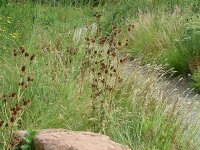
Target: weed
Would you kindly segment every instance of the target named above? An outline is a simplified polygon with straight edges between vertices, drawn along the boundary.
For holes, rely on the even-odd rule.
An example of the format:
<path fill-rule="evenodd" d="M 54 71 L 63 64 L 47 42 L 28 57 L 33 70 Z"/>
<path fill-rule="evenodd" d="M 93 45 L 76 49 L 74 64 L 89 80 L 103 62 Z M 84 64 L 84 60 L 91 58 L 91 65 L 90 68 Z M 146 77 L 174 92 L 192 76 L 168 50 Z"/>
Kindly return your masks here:
<path fill-rule="evenodd" d="M 107 115 L 114 109 L 114 104 L 113 100 L 115 96 L 115 94 L 118 90 L 123 80 L 121 73 L 121 69 L 122 65 L 126 62 L 127 58 L 118 52 L 119 50 L 123 51 L 123 48 L 127 45 L 126 41 L 122 42 L 120 39 L 121 30 L 114 26 L 113 27 L 113 32 L 111 37 L 101 37 L 99 34 L 100 28 L 98 28 L 95 36 L 87 37 L 86 42 L 87 47 L 86 47 L 82 65 L 82 74 L 85 73 L 84 69 L 87 69 L 91 91 L 91 111 L 89 116 L 89 120 L 94 123 L 94 131 L 98 132 L 101 128 L 105 134 L 107 126 L 108 119 L 107 121 Z M 97 14 L 97 19 L 101 18 Z M 84 76 L 86 75 L 81 75 Z"/>
<path fill-rule="evenodd" d="M 23 140 L 25 141 L 25 144 L 21 145 L 20 149 L 21 148 L 23 150 L 32 150 L 33 146 L 33 141 L 35 136 L 37 132 L 32 130 L 28 131 L 27 130 L 27 134 L 24 138 L 23 136 Z"/>
<path fill-rule="evenodd" d="M 192 84 L 195 89 L 195 90 L 199 92 L 200 86 L 200 78 L 199 69 L 195 69 L 195 71 L 192 77 L 193 81 L 193 83 Z"/>
<path fill-rule="evenodd" d="M 29 55 L 23 47 L 19 47 L 21 48 L 18 50 L 14 49 L 13 52 L 12 60 L 14 60 L 19 63 L 12 65 L 16 65 L 15 70 L 13 70 L 14 75 L 19 75 L 19 77 L 16 76 L 13 84 L 14 84 L 18 81 L 17 85 L 12 85 L 16 87 L 11 93 L 10 90 L 4 92 L 4 93 L 1 97 L 1 106 L 3 106 L 0 112 L 1 116 L 0 121 L 1 141 L 3 145 L 3 149 L 13 149 L 15 145 L 17 145 L 19 141 L 13 137 L 14 132 L 17 130 L 18 126 L 20 126 L 21 122 L 21 118 L 23 114 L 26 110 L 29 105 L 31 101 L 24 96 L 27 89 L 32 84 L 33 80 L 33 78 L 29 71 L 29 69 L 28 65 L 31 65 L 34 60 L 34 55 L 33 55 L 29 57 L 28 55 Z M 5 68 L 3 69 L 7 69 L 9 68 Z"/>

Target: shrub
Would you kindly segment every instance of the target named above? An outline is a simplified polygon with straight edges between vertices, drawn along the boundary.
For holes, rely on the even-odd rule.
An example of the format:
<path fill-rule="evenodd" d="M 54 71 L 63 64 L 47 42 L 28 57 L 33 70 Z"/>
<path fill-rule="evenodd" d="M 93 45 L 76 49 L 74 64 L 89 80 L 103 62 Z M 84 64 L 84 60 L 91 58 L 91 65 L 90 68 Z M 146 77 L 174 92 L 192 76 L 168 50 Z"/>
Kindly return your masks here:
<path fill-rule="evenodd" d="M 187 58 L 188 67 L 187 65 L 188 69 L 189 67 L 190 62 L 192 64 L 194 60 L 195 57 L 199 57 L 200 55 L 200 46 L 199 42 L 200 38 L 200 26 L 196 25 L 192 25 L 192 24 L 188 27 L 187 27 L 184 33 L 183 38 L 182 36 L 180 40 L 177 40 L 177 44 L 178 52 L 184 56 L 184 57 L 188 57 Z M 193 71 L 193 69 L 195 69 L 196 68 L 191 68 L 192 69 L 191 71 Z"/>

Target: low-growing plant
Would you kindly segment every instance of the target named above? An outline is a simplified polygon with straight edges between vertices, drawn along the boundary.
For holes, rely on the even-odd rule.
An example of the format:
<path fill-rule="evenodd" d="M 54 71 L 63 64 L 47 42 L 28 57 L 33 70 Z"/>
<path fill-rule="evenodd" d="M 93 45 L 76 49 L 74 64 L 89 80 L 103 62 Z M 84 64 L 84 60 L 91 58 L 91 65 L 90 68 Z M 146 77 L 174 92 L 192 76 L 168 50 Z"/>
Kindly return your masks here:
<path fill-rule="evenodd" d="M 185 69 L 190 70 L 192 72 L 193 72 L 197 69 L 194 65 L 199 62 L 194 61 L 198 59 L 194 59 L 194 58 L 198 58 L 200 55 L 200 46 L 199 42 L 200 38 L 200 26 L 197 25 L 199 24 L 194 25 L 192 24 L 187 27 L 182 37 L 178 40 L 176 40 L 177 50 L 177 52 L 181 54 L 182 56 L 182 57 L 186 58 L 187 65 Z"/>
<path fill-rule="evenodd" d="M 35 136 L 37 132 L 38 131 L 30 130 L 26 132 L 28 133 L 27 134 L 24 138 L 23 136 L 23 141 L 26 142 L 22 145 L 21 146 L 20 148 L 23 150 L 32 150 L 33 148 L 33 141 Z"/>
<path fill-rule="evenodd" d="M 195 70 L 194 74 L 192 76 L 192 80 L 193 80 L 192 84 L 195 89 L 195 90 L 199 92 L 200 90 L 200 70 L 198 69 L 196 70 Z"/>

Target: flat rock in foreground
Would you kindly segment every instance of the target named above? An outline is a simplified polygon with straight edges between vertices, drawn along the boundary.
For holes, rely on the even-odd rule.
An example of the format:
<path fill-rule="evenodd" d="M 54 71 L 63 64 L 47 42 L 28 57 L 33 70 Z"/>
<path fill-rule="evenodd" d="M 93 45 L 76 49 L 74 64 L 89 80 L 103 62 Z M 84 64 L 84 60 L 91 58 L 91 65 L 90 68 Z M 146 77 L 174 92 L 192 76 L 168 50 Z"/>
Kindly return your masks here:
<path fill-rule="evenodd" d="M 108 136 L 103 135 L 90 132 L 82 132 L 68 131 L 61 129 L 45 129 L 47 130 L 42 130 L 38 132 L 34 139 L 34 149 L 37 150 L 130 150 L 129 148 L 125 146 L 112 141 L 110 139 Z"/>

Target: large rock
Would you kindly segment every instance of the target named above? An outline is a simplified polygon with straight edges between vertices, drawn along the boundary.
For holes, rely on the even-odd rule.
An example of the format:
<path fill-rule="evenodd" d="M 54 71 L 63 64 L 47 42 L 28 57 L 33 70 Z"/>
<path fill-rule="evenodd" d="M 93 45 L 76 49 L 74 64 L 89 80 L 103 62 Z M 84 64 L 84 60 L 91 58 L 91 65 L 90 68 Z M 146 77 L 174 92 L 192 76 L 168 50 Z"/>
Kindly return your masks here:
<path fill-rule="evenodd" d="M 47 130 L 42 130 L 38 132 L 34 139 L 34 149 L 37 150 L 131 150 L 127 147 L 122 145 L 115 142 L 111 141 L 109 137 L 104 135 L 94 133 L 90 132 L 82 132 L 68 131 L 61 129 L 45 129 Z"/>

